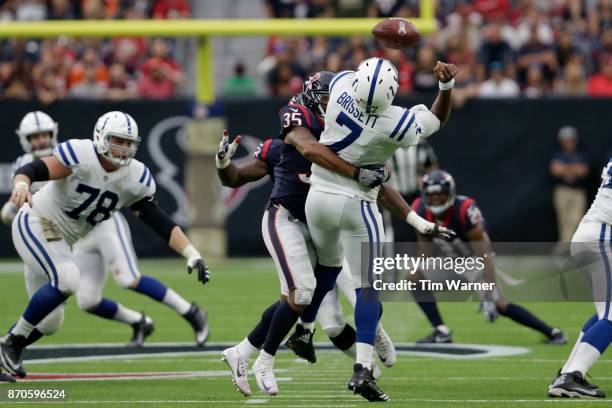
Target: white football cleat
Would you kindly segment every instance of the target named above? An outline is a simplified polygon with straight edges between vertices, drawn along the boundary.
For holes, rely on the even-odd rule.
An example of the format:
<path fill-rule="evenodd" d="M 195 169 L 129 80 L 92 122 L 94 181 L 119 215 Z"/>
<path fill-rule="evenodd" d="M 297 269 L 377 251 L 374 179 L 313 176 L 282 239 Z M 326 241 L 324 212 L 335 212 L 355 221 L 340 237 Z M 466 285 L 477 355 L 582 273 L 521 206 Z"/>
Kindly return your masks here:
<path fill-rule="evenodd" d="M 244 358 L 239 354 L 237 346 L 226 349 L 222 353 L 222 361 L 226 362 L 231 371 L 233 384 L 234 384 L 239 392 L 246 396 L 251 396 L 252 394 L 248 381 L 248 359 Z"/>
<path fill-rule="evenodd" d="M 261 357 L 258 357 L 252 366 L 252 370 L 256 380 L 259 389 L 264 393 L 271 395 L 278 395 L 278 387 L 276 379 L 273 370 L 273 363 L 269 363 L 262 361 Z"/>
<path fill-rule="evenodd" d="M 392 367 L 396 361 L 396 352 L 395 347 L 391 339 L 384 329 L 380 322 L 377 327 L 376 334 L 375 350 L 383 364 L 388 367 Z"/>

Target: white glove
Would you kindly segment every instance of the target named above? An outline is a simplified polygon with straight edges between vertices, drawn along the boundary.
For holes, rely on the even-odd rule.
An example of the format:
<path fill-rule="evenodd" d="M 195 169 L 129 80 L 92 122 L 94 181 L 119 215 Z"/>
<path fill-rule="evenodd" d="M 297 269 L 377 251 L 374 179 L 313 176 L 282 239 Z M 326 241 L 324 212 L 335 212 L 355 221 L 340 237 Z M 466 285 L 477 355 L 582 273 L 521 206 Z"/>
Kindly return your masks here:
<path fill-rule="evenodd" d="M 18 209 L 12 202 L 8 201 L 7 201 L 2 208 L 0 212 L 0 218 L 3 223 L 10 226 L 17 213 Z"/>
<path fill-rule="evenodd" d="M 406 222 L 412 226 L 420 233 L 424 235 L 428 235 L 439 236 L 447 240 L 451 240 L 456 237 L 456 233 L 451 229 L 444 227 L 428 221 L 423 218 L 416 213 L 416 211 L 410 211 L 406 218 Z"/>
<path fill-rule="evenodd" d="M 224 169 L 229 165 L 231 157 L 234 155 L 240 143 L 241 137 L 239 134 L 230 145 L 229 140 L 229 134 L 227 130 L 224 130 L 223 135 L 218 148 L 217 153 L 215 157 L 216 163 L 216 167 L 219 169 Z"/>
<path fill-rule="evenodd" d="M 31 206 L 32 199 L 32 195 L 29 190 L 30 186 L 27 182 L 23 181 L 18 181 L 14 183 L 14 184 L 10 200 L 17 208 L 21 208 L 26 203 Z"/>
<path fill-rule="evenodd" d="M 198 274 L 198 280 L 203 284 L 207 283 L 210 279 L 210 272 L 203 259 L 201 255 L 192 245 L 189 245 L 183 249 L 181 253 L 187 260 L 187 270 L 190 275 L 195 268 Z"/>

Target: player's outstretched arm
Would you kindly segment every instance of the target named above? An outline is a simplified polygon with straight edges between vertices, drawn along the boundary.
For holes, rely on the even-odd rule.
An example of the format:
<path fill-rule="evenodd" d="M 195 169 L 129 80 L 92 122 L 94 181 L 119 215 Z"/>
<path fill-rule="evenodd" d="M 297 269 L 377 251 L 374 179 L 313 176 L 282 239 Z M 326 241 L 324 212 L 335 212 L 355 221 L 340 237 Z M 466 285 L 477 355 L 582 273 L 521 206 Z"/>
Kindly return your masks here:
<path fill-rule="evenodd" d="M 10 200 L 13 204 L 19 208 L 26 202 L 31 206 L 32 202 L 32 195 L 29 190 L 30 186 L 33 182 L 41 181 L 56 180 L 64 178 L 71 174 L 71 169 L 65 166 L 56 158 L 52 156 L 43 158 L 26 164 L 16 170 L 13 180 L 13 189 Z"/>
<path fill-rule="evenodd" d="M 210 280 L 210 272 L 201 255 L 191 243 L 182 230 L 166 213 L 157 206 L 154 197 L 146 197 L 129 207 L 141 220 L 155 231 L 174 250 L 187 259 L 187 271 L 191 274 L 194 269 L 197 271 L 198 279 L 203 285 Z"/>
<path fill-rule="evenodd" d="M 285 142 L 292 145 L 308 160 L 329 170 L 354 179 L 360 184 L 368 188 L 376 187 L 382 183 L 385 177 L 384 167 L 381 166 L 380 171 L 356 167 L 342 159 L 333 151 L 328 147 L 318 142 L 309 130 L 303 127 L 297 126 L 292 129 L 285 137 Z"/>
<path fill-rule="evenodd" d="M 229 134 L 225 129 L 216 155 L 216 162 L 217 172 L 220 180 L 223 185 L 229 187 L 239 187 L 250 182 L 259 180 L 268 174 L 267 164 L 261 160 L 253 160 L 241 166 L 237 166 L 230 161 L 236 150 L 242 137 L 239 134 L 230 145 L 229 140 Z"/>
<path fill-rule="evenodd" d="M 386 184 L 382 184 L 378 197 L 378 202 L 394 216 L 405 221 L 416 229 L 419 234 L 440 236 L 449 240 L 455 237 L 456 233 L 452 230 L 438 225 L 428 221 L 421 217 L 413 210 L 403 198 L 398 191 Z"/>
<path fill-rule="evenodd" d="M 438 61 L 434 68 L 434 72 L 439 81 L 439 87 L 440 89 L 434 102 L 431 108 L 431 112 L 440 120 L 440 126 L 444 125 L 448 119 L 449 119 L 452 107 L 452 88 L 454 84 L 454 78 L 457 73 L 457 67 L 453 64 L 448 64 Z"/>

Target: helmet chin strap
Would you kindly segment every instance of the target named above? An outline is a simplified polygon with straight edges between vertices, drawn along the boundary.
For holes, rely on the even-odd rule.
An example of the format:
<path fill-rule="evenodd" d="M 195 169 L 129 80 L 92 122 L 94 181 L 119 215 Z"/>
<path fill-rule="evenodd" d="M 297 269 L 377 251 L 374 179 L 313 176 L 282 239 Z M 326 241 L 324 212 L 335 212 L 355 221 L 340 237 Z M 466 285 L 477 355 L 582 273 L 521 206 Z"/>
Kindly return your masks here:
<path fill-rule="evenodd" d="M 33 150 L 32 153 L 35 158 L 40 158 L 50 156 L 53 154 L 53 147 L 47 147 L 49 148 Z"/>

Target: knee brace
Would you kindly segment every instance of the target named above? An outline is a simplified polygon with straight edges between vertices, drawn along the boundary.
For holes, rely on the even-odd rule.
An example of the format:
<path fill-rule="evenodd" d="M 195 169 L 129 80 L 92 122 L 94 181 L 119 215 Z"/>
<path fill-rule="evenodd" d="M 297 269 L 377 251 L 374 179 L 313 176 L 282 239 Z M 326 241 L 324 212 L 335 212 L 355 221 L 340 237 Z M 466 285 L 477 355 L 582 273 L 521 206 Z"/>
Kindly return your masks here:
<path fill-rule="evenodd" d="M 45 335 L 50 335 L 56 332 L 61 326 L 64 319 L 64 305 L 62 304 L 56 308 L 53 312 L 46 316 L 36 327 L 39 331 Z"/>
<path fill-rule="evenodd" d="M 57 287 L 58 290 L 65 295 L 69 296 L 77 292 L 79 284 L 79 271 L 76 265 L 70 262 L 71 263 L 63 263 L 58 265 L 57 272 L 58 272 Z"/>

